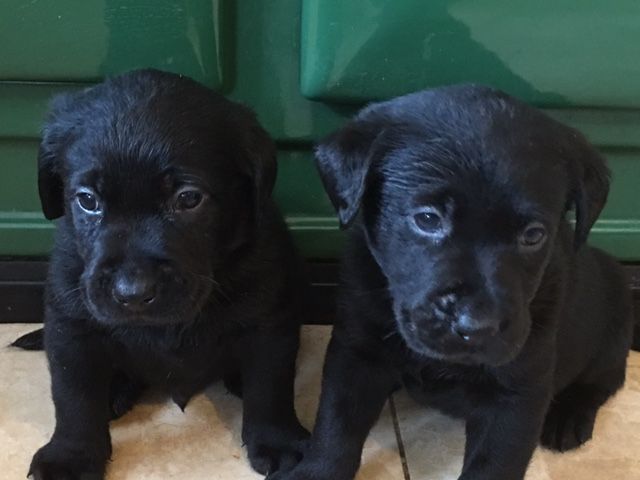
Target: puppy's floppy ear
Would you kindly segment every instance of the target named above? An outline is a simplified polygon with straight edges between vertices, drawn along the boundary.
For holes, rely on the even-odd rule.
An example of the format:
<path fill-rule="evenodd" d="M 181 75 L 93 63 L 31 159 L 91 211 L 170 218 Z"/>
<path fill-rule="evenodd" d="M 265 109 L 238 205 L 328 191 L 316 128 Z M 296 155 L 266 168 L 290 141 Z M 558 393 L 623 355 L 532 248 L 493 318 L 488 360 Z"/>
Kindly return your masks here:
<path fill-rule="evenodd" d="M 337 213 L 342 228 L 348 226 L 358 212 L 365 190 L 367 174 L 371 165 L 373 147 L 382 130 L 378 123 L 360 119 L 352 121 L 343 128 L 330 135 L 315 147 L 315 160 L 325 189 Z"/>
<path fill-rule="evenodd" d="M 51 220 L 64 216 L 64 186 L 62 174 L 62 155 L 72 135 L 74 124 L 66 119 L 63 111 L 68 108 L 73 100 L 73 95 L 63 94 L 55 98 L 51 104 L 51 112 L 42 131 L 42 138 L 39 146 L 38 157 L 38 190 L 42 208 L 45 218 Z"/>
<path fill-rule="evenodd" d="M 247 143 L 248 173 L 252 180 L 254 191 L 254 213 L 256 221 L 259 223 L 263 208 L 267 205 L 274 188 L 277 172 L 276 148 L 274 143 L 266 131 L 256 122 L 248 131 L 249 135 Z"/>
<path fill-rule="evenodd" d="M 572 131 L 571 138 L 569 165 L 571 183 L 570 202 L 575 205 L 576 211 L 575 237 L 574 242 L 576 249 L 586 242 L 589 233 L 602 210 L 606 202 L 609 190 L 610 172 L 603 156 L 577 131 Z"/>

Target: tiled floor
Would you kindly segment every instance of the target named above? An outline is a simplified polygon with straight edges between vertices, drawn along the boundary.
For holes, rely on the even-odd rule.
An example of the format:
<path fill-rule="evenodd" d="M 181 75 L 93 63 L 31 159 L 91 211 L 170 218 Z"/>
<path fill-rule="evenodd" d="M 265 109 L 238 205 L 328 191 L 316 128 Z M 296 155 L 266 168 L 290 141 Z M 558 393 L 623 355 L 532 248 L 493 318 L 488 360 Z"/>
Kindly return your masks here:
<path fill-rule="evenodd" d="M 240 440 L 240 402 L 218 385 L 192 400 L 184 414 L 171 402 L 151 401 L 137 406 L 134 411 L 112 424 L 113 456 L 108 473 L 108 480 L 177 479 L 249 480 L 262 478 L 248 468 Z M 401 393 L 393 398 L 393 408 L 388 405 L 366 444 L 359 480 L 404 480 L 407 476 L 414 480 L 455 480 L 459 474 L 464 446 L 464 436 L 462 423 L 417 406 Z M 53 428 L 53 411 L 49 391 L 49 378 L 43 354 L 3 347 L 20 334 L 33 329 L 34 325 L 0 325 L 0 480 L 24 479 L 32 453 L 49 438 Z M 605 406 L 598 418 L 594 440 L 576 452 L 560 455 L 538 450 L 530 467 L 526 480 L 640 480 L 640 354 L 632 353 L 626 388 Z M 329 327 L 305 327 L 297 385 L 296 404 L 305 426 L 311 426 L 317 405 L 322 358 L 330 332 Z M 400 456 L 399 441 L 404 448 L 404 459 Z M 393 410 L 397 426 L 398 436 L 394 427 Z"/>

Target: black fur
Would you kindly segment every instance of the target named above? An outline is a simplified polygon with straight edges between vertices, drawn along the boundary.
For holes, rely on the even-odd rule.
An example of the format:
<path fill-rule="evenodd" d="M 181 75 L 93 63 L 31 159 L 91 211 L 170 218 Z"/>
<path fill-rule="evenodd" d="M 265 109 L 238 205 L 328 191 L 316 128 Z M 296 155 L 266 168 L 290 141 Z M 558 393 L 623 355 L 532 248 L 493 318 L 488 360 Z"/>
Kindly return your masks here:
<path fill-rule="evenodd" d="M 265 474 L 297 459 L 297 448 L 307 435 L 295 416 L 293 401 L 295 360 L 299 342 L 299 313 L 306 291 L 304 273 L 284 223 L 270 196 L 276 174 L 275 146 L 250 111 L 187 78 L 146 69 L 115 77 L 83 92 L 56 97 L 44 130 L 39 156 L 39 190 L 45 217 L 58 220 L 47 285 L 44 341 L 51 373 L 57 424 L 51 440 L 35 454 L 29 471 L 37 479 L 102 478 L 111 450 L 108 421 L 127 412 L 147 387 L 164 390 L 183 410 L 190 398 L 218 379 L 233 379 L 243 393 L 243 438 L 253 468 Z M 18 346 L 37 346 L 37 333 L 18 342 Z M 87 192 L 97 200 L 95 210 Z"/>
<path fill-rule="evenodd" d="M 452 415 L 465 418 L 467 437 L 462 480 L 521 480 L 537 443 L 561 451 L 576 447 L 590 438 L 597 409 L 623 384 L 632 331 L 631 301 L 623 273 L 613 258 L 583 244 L 606 200 L 610 175 L 604 161 L 582 135 L 503 93 L 485 87 L 466 85 L 425 91 L 366 107 L 348 124 L 317 147 L 317 162 L 325 186 L 343 225 L 350 225 L 348 246 L 344 257 L 338 317 L 326 358 L 320 407 L 309 449 L 296 469 L 271 475 L 269 480 L 349 480 L 356 475 L 364 440 L 392 389 L 403 384 L 416 399 Z M 575 206 L 575 230 L 565 218 Z"/>
<path fill-rule="evenodd" d="M 38 329 L 22 336 L 13 342 L 12 341 L 11 346 L 19 348 L 26 350 L 31 350 L 35 351 L 44 349 L 44 333 L 43 329 Z"/>

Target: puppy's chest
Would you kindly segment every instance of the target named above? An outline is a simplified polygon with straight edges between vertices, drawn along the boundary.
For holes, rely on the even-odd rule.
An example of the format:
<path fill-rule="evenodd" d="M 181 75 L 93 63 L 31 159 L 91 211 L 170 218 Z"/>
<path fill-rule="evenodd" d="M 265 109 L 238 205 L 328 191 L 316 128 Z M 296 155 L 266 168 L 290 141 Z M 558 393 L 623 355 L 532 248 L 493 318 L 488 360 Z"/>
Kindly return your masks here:
<path fill-rule="evenodd" d="M 169 391 L 182 390 L 193 390 L 192 394 L 222 376 L 227 367 L 228 359 L 231 355 L 232 339 L 192 335 L 185 337 L 155 337 L 147 335 L 138 337 L 132 335 L 125 340 L 117 341 L 112 344 L 112 356 L 115 366 L 131 376 L 142 381 L 146 384 Z"/>
<path fill-rule="evenodd" d="M 414 365 L 404 370 L 402 376 L 402 381 L 410 396 L 421 404 L 438 409 L 449 415 L 464 418 L 473 410 L 478 407 L 495 400 L 502 392 L 503 388 L 491 374 L 480 367 L 457 365 L 451 365 L 441 362 L 434 361 L 426 364 Z"/>

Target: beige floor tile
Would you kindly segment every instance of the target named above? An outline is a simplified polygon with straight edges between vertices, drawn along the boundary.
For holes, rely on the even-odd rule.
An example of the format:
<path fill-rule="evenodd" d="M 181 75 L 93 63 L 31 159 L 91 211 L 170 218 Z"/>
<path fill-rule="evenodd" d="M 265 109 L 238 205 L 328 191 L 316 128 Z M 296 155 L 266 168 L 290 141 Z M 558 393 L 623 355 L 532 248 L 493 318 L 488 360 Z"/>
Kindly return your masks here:
<path fill-rule="evenodd" d="M 324 355 L 330 334 L 330 327 L 303 327 L 303 353 L 298 363 L 297 392 L 296 405 L 303 423 L 307 428 L 311 428 L 317 407 L 320 390 L 320 374 Z M 387 404 L 382 415 L 370 434 L 364 449 L 361 468 L 356 480 L 399 480 L 403 478 L 402 463 L 399 454 L 391 412 Z"/>
<path fill-rule="evenodd" d="M 109 468 L 108 479 L 113 480 L 181 479 L 246 480 L 262 478 L 248 467 L 240 439 L 241 408 L 239 400 L 225 392 L 223 386 L 217 385 L 191 400 L 184 414 L 169 401 L 152 401 L 139 405 L 129 414 L 112 424 L 113 458 Z M 34 325 L 0 325 L 0 457 L 0 478 L 8 480 L 23 479 L 32 455 L 37 448 L 48 440 L 53 429 L 53 407 L 50 399 L 48 374 L 44 354 L 37 352 L 26 352 L 3 347 L 22 333 L 32 330 Z M 311 427 L 316 410 L 323 356 L 330 333 L 329 327 L 305 327 L 296 390 L 296 404 L 304 425 Z M 366 445 L 359 480 L 396 480 L 402 478 L 402 467 L 397 448 L 391 415 L 387 407 Z"/>
<path fill-rule="evenodd" d="M 635 352 L 630 352 L 630 354 L 628 358 L 628 367 L 640 367 L 640 355 Z"/>
<path fill-rule="evenodd" d="M 399 392 L 394 397 L 400 433 L 410 476 L 412 480 L 422 479 L 437 480 L 443 480 L 456 479 L 461 470 L 464 450 L 464 425 L 461 421 L 449 418 L 432 409 L 427 409 L 413 401 L 405 392 Z"/>
<path fill-rule="evenodd" d="M 214 386 L 205 393 L 194 398 L 184 414 L 171 402 L 149 401 L 136 407 L 134 411 L 112 425 L 114 452 L 108 478 L 129 480 L 177 478 L 182 479 L 247 480 L 261 478 L 248 468 L 239 437 L 241 416 L 240 402 L 219 386 Z M 43 354 L 4 348 L 13 338 L 32 329 L 34 325 L 0 325 L 0 446 L 0 479 L 23 479 L 32 453 L 49 438 L 53 427 L 53 411 L 49 391 L 49 379 Z M 631 353 L 627 385 L 602 410 L 598 418 L 594 439 L 577 452 L 560 455 L 539 449 L 535 454 L 526 480 L 590 480 L 611 479 L 640 480 L 640 353 Z M 411 480 L 455 480 L 460 472 L 464 447 L 463 424 L 415 404 L 403 393 L 394 398 Z M 304 425 L 311 427 L 317 406 L 322 360 L 330 332 L 329 327 L 305 327 L 296 391 L 296 404 Z M 403 478 L 390 411 L 388 405 L 365 446 L 359 480 L 399 480 Z"/>
<path fill-rule="evenodd" d="M 31 456 L 35 450 L 51 433 L 53 414 L 53 406 L 50 400 L 49 383 L 46 361 L 43 354 L 20 351 L 6 346 L 20 334 L 34 329 L 34 325 L 0 325 L 0 446 L 0 459 L 1 477 L 9 480 L 25 478 Z"/>
<path fill-rule="evenodd" d="M 577 451 L 563 454 L 557 454 L 537 448 L 525 480 L 640 480 L 640 365 L 640 353 L 632 352 L 630 358 L 627 380 L 624 388 L 601 409 L 597 420 L 593 439 Z M 398 419 L 411 480 L 455 480 L 460 473 L 464 448 L 464 427 L 463 423 L 417 405 L 403 392 L 395 396 Z"/>

